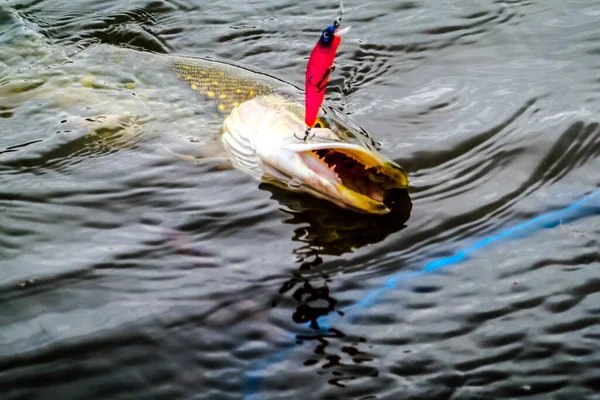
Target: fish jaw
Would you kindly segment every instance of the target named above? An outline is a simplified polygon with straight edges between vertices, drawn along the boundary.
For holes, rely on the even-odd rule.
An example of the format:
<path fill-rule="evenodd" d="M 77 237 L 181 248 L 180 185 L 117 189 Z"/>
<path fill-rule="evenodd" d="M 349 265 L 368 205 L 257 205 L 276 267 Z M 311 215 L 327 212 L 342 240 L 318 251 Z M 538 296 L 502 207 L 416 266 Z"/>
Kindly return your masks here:
<path fill-rule="evenodd" d="M 289 141 L 281 146 L 277 164 L 277 168 L 283 171 L 294 179 L 296 184 L 301 183 L 301 190 L 308 192 L 315 196 L 331 201 L 341 207 L 355 211 L 370 214 L 387 214 L 390 210 L 385 201 L 392 189 L 406 189 L 408 185 L 407 175 L 401 167 L 381 154 L 355 144 L 332 141 L 319 142 L 315 143 L 296 141 Z M 292 162 L 281 162 L 283 158 L 286 158 Z"/>

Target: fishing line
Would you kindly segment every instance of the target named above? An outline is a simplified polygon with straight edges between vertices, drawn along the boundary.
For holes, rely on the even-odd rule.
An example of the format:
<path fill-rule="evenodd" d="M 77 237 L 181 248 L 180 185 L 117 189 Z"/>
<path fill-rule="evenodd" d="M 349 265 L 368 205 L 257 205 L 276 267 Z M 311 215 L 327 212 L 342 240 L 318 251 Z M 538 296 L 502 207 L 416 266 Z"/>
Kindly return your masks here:
<path fill-rule="evenodd" d="M 334 22 L 334 25 L 336 28 L 340 26 L 342 20 L 344 9 L 343 4 L 343 0 L 340 0 L 340 4 L 337 13 L 336 18 Z"/>
<path fill-rule="evenodd" d="M 361 316 L 355 314 L 372 306 L 378 298 L 387 292 L 396 288 L 401 281 L 411 277 L 430 274 L 440 269 L 458 264 L 468 259 L 471 254 L 502 240 L 514 237 L 525 237 L 544 229 L 548 229 L 594 215 L 600 215 L 600 204 L 595 204 L 585 207 L 588 202 L 600 195 L 600 188 L 596 190 L 569 206 L 560 210 L 546 213 L 504 230 L 496 234 L 485 238 L 457 252 L 453 255 L 432 260 L 418 270 L 410 272 L 400 272 L 387 278 L 384 285 L 370 292 L 361 300 L 349 306 L 342 310 L 345 318 L 351 323 Z M 255 363 L 249 372 L 245 373 L 245 399 L 251 399 L 258 394 L 262 379 L 259 375 L 266 369 L 281 362 L 286 360 L 288 355 L 299 345 L 305 343 L 298 340 L 297 335 L 291 332 L 287 334 L 290 339 L 290 345 L 266 359 L 260 360 Z M 330 326 L 337 320 L 343 318 L 338 314 L 322 316 L 317 320 L 321 334 L 328 333 Z"/>

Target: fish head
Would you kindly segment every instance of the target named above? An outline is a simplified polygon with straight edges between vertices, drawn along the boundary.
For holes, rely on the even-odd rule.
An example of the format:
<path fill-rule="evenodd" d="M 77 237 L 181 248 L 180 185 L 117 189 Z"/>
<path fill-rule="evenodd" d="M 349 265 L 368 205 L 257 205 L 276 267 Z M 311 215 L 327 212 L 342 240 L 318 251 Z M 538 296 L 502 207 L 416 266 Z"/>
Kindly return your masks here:
<path fill-rule="evenodd" d="M 356 131 L 332 112 L 324 111 L 305 139 L 304 110 L 300 104 L 276 95 L 256 97 L 235 107 L 223 123 L 221 138 L 234 167 L 262 180 L 290 190 L 305 192 L 334 203 L 341 207 L 355 211 L 372 214 L 386 214 L 391 210 L 385 202 L 390 192 L 396 189 L 405 189 L 408 185 L 407 175 L 401 167 L 378 151 L 372 141 L 360 138 Z"/>

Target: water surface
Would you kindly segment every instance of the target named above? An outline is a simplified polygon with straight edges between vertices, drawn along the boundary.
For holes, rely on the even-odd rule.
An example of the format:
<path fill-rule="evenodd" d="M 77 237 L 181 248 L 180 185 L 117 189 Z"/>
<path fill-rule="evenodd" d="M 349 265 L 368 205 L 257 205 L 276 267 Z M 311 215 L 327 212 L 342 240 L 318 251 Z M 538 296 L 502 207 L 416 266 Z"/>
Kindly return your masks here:
<path fill-rule="evenodd" d="M 106 49 L 130 47 L 148 53 L 208 56 L 244 64 L 301 85 L 307 58 L 322 28 L 334 19 L 337 2 L 252 1 L 248 2 L 7 0 L 0 4 L 0 386 L 6 399 L 35 398 L 358 398 L 593 398 L 599 389 L 600 307 L 600 200 L 595 195 L 600 183 L 600 6 L 597 1 L 345 1 L 344 23 L 353 27 L 341 45 L 327 97 L 328 103 L 374 136 L 384 153 L 406 167 L 412 187 L 396 213 L 386 218 L 359 217 L 322 201 L 257 184 L 252 178 L 211 161 L 191 163 L 172 153 L 197 154 L 196 142 L 219 131 L 219 123 L 192 90 L 150 57 L 116 56 Z M 514 235 L 480 247 L 465 258 L 437 270 L 422 268 L 539 216 L 566 209 L 591 193 L 586 203 Z"/>

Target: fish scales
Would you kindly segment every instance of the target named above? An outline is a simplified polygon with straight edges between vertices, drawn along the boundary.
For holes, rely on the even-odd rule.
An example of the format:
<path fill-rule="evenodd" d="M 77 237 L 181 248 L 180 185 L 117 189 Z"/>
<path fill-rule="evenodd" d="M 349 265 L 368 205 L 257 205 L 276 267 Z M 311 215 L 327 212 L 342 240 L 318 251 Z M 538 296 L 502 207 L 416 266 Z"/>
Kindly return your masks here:
<path fill-rule="evenodd" d="M 176 60 L 172 62 L 172 66 L 179 77 L 186 81 L 192 89 L 196 90 L 211 100 L 215 102 L 218 112 L 222 114 L 228 114 L 236 107 L 242 103 L 257 96 L 262 96 L 274 93 L 273 88 L 255 81 L 235 76 L 223 70 L 209 67 L 204 63 L 191 60 Z"/>

